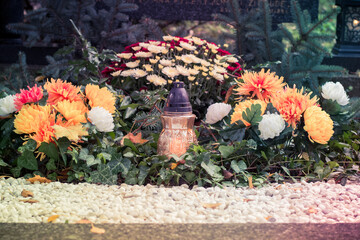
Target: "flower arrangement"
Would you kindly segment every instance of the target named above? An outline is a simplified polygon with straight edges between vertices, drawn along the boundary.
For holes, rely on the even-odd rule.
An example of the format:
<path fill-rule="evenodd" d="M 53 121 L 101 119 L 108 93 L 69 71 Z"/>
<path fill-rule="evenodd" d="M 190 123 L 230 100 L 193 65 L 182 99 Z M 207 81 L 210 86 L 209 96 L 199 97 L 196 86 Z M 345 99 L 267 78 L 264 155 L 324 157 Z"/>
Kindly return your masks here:
<path fill-rule="evenodd" d="M 170 36 L 163 36 L 164 41 L 154 41 L 140 42 L 126 47 L 124 51 L 118 55 L 119 61 L 113 63 L 102 71 L 103 76 L 112 77 L 111 84 L 126 90 L 138 90 L 144 88 L 153 89 L 159 87 L 169 89 L 173 81 L 183 81 L 187 89 L 191 101 L 196 109 L 202 108 L 220 100 L 226 92 L 231 82 L 241 76 L 243 70 L 237 58 L 230 55 L 230 53 L 220 48 L 218 45 L 196 37 L 191 37 L 185 38 Z"/>
<path fill-rule="evenodd" d="M 85 88 L 85 93 L 82 92 L 80 88 L 60 79 L 54 80 L 52 78 L 50 82 L 45 83 L 44 88 L 36 86 L 21 91 L 12 98 L 14 106 L 17 110 L 14 121 L 14 132 L 18 134 L 25 134 L 24 140 L 32 139 L 36 141 L 38 147 L 44 142 L 49 143 L 57 140 L 62 137 L 66 137 L 74 143 L 79 142 L 83 136 L 88 135 L 88 131 L 84 126 L 88 121 L 95 125 L 98 130 L 102 132 L 107 132 L 112 131 L 114 127 L 112 115 L 115 110 L 115 97 L 106 87 L 102 88 L 96 85 L 88 84 Z M 47 97 L 45 101 L 43 90 L 46 89 Z"/>

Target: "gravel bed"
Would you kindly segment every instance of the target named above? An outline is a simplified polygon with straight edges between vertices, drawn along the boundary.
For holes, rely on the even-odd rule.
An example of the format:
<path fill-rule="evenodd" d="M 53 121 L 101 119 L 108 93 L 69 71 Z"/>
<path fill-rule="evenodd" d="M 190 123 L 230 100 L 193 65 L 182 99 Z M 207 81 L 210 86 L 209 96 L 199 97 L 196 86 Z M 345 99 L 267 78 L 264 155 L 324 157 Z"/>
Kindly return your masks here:
<path fill-rule="evenodd" d="M 54 222 L 61 223 L 74 223 L 82 219 L 87 219 L 94 223 L 248 223 L 310 223 L 335 223 L 344 222 L 349 223 L 360 222 L 360 184 L 341 185 L 321 182 L 314 183 L 274 184 L 258 189 L 240 188 L 205 188 L 196 186 L 190 190 L 187 185 L 169 188 L 149 185 L 143 186 L 131 186 L 126 184 L 109 186 L 83 183 L 79 184 L 65 184 L 58 182 L 31 184 L 24 179 L 0 178 L 0 223 L 9 222 L 17 223 L 21 222 L 34 223 L 47 222 L 49 217 L 55 215 L 60 215 Z M 21 194 L 24 189 L 33 193 L 33 197 L 23 197 Z M 39 201 L 34 203 L 23 202 L 30 199 Z"/>

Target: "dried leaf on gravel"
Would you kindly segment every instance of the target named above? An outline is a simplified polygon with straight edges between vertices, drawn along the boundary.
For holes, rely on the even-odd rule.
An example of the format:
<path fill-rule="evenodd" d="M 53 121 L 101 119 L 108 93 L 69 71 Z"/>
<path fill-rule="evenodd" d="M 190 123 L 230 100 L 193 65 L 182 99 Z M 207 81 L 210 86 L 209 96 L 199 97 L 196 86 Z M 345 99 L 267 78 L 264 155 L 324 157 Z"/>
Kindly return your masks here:
<path fill-rule="evenodd" d="M 35 175 L 35 177 L 27 179 L 27 181 L 32 182 L 30 183 L 35 183 L 37 181 L 41 183 L 49 183 L 52 181 L 44 177 L 42 177 L 39 175 Z"/>
<path fill-rule="evenodd" d="M 33 197 L 34 195 L 32 192 L 27 190 L 23 189 L 21 193 L 21 196 L 26 197 Z"/>
<path fill-rule="evenodd" d="M 27 199 L 25 200 L 19 200 L 26 203 L 36 203 L 40 201 L 33 199 Z"/>
<path fill-rule="evenodd" d="M 90 232 L 94 233 L 101 234 L 105 233 L 105 229 L 96 227 L 92 224 L 94 223 L 91 223 L 92 227 L 90 231 Z"/>
<path fill-rule="evenodd" d="M 302 188 L 289 188 L 290 190 L 297 191 L 302 191 Z"/>
<path fill-rule="evenodd" d="M 254 199 L 248 199 L 246 198 L 242 200 L 245 202 L 254 201 Z"/>
<path fill-rule="evenodd" d="M 252 180 L 252 176 L 248 177 L 249 188 L 254 188 Z"/>
<path fill-rule="evenodd" d="M 209 208 L 214 209 L 220 206 L 222 204 L 220 203 L 202 203 L 202 206 L 205 208 Z"/>
<path fill-rule="evenodd" d="M 308 211 L 307 209 L 308 214 L 316 213 L 319 211 L 311 207 L 309 207 Z"/>
<path fill-rule="evenodd" d="M 74 223 L 79 224 L 92 224 L 92 222 L 90 220 L 86 219 L 82 219 Z"/>
<path fill-rule="evenodd" d="M 60 216 L 58 215 L 54 215 L 50 216 L 47 220 L 47 222 L 52 222 L 52 223 Z"/>

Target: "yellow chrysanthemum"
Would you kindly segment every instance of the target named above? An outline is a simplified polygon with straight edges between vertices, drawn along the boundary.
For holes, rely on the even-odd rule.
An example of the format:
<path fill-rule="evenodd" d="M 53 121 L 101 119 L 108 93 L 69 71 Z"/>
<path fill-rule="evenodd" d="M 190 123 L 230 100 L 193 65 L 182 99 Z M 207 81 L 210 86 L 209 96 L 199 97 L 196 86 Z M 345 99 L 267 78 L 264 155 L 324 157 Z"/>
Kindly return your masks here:
<path fill-rule="evenodd" d="M 244 126 L 250 126 L 251 124 L 244 120 L 242 116 L 242 113 L 246 111 L 247 108 L 251 108 L 251 105 L 256 104 L 260 104 L 261 106 L 261 111 L 262 111 L 261 115 L 263 115 L 266 109 L 267 105 L 266 101 L 265 103 L 264 101 L 251 99 L 252 100 L 246 100 L 242 102 L 239 102 L 235 107 L 234 112 L 231 117 L 231 124 L 236 122 L 240 120 L 246 125 Z"/>
<path fill-rule="evenodd" d="M 67 81 L 63 81 L 60 79 L 56 79 L 58 80 L 51 79 L 51 82 L 47 82 L 44 86 L 48 93 L 48 98 L 47 102 L 52 105 L 64 100 L 75 101 L 81 101 L 81 95 L 79 94 L 80 90 L 80 87 L 76 87 L 70 83 L 65 82 Z"/>
<path fill-rule="evenodd" d="M 304 114 L 304 120 L 305 124 L 304 129 L 308 132 L 309 138 L 312 142 L 314 141 L 321 144 L 325 144 L 329 141 L 333 134 L 334 133 L 333 128 L 333 122 L 329 115 L 319 107 L 317 106 L 312 106 L 308 108 L 307 108 Z"/>
<path fill-rule="evenodd" d="M 310 93 L 307 94 L 303 93 L 304 89 L 298 90 L 294 84 L 293 88 L 286 87 L 284 90 L 280 91 L 277 95 L 272 97 L 271 101 L 273 105 L 279 112 L 285 121 L 295 129 L 297 124 L 300 120 L 302 115 L 306 109 L 316 104 L 318 100 L 317 97 L 310 98 Z"/>
<path fill-rule="evenodd" d="M 107 110 L 111 113 L 113 114 L 115 111 L 115 102 L 116 100 L 114 95 L 105 87 L 101 88 L 97 85 L 88 84 L 85 89 L 86 98 L 89 100 L 89 104 L 91 108 L 96 107 L 102 107 Z"/>
<path fill-rule="evenodd" d="M 43 142 L 51 142 L 53 137 L 55 137 L 54 131 L 52 127 L 55 123 L 55 113 L 53 113 L 50 105 L 44 106 L 40 106 L 33 104 L 31 105 L 27 105 L 22 108 L 16 116 L 14 122 L 14 128 L 15 128 L 14 132 L 18 134 L 30 134 L 27 138 L 34 139 L 37 143 L 37 147 Z"/>
<path fill-rule="evenodd" d="M 65 101 L 58 102 L 58 103 L 55 108 L 59 113 L 61 113 L 70 125 L 76 125 L 80 123 L 86 123 L 87 121 L 85 115 L 88 111 L 87 107 L 86 107 L 82 101 L 75 101 L 71 102 L 67 100 L 63 100 Z"/>
<path fill-rule="evenodd" d="M 253 72 L 245 71 L 241 78 L 242 78 L 243 82 L 237 81 L 239 87 L 235 91 L 240 95 L 251 95 L 252 99 L 255 95 L 259 99 L 263 101 L 269 101 L 271 95 L 275 94 L 282 89 L 285 84 L 283 81 L 283 77 L 279 77 L 274 73 L 270 73 L 269 69 L 266 73 L 263 68 L 260 72 Z"/>

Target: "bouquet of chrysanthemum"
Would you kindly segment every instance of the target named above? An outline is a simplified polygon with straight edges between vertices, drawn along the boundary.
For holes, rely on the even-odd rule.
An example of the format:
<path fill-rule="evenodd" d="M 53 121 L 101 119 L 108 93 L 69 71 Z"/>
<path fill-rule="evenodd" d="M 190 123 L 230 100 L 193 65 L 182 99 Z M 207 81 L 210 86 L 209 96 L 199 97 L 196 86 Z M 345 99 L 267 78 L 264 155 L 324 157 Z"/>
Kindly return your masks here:
<path fill-rule="evenodd" d="M 292 130 L 286 132 L 289 134 L 294 131 L 303 130 L 307 133 L 307 136 L 311 142 L 316 142 L 321 144 L 325 144 L 329 141 L 333 134 L 333 122 L 328 113 L 327 113 L 319 107 L 317 96 L 310 98 L 311 93 L 307 93 L 303 89 L 297 89 L 296 86 L 290 87 L 283 82 L 283 77 L 279 77 L 269 71 L 262 70 L 258 72 L 245 71 L 240 80 L 236 81 L 238 86 L 235 91 L 239 97 L 231 116 L 231 124 L 241 124 L 245 127 L 250 128 L 256 125 L 256 131 L 251 132 L 258 133 L 258 137 L 262 140 L 276 139 L 285 129 Z M 217 112 L 209 108 L 206 121 L 209 123 L 216 123 L 210 120 L 222 115 Z M 266 109 L 273 111 L 265 114 Z M 344 96 L 339 96 L 342 101 Z M 228 109 L 226 116 L 230 111 Z"/>
<path fill-rule="evenodd" d="M 76 143 L 84 136 L 88 135 L 88 131 L 84 126 L 85 123 L 90 122 L 94 125 L 98 131 L 105 132 L 109 132 L 113 130 L 114 126 L 112 114 L 115 112 L 115 97 L 106 87 L 100 88 L 98 85 L 87 84 L 83 93 L 80 87 L 77 87 L 65 81 L 51 79 L 51 81 L 46 83 L 43 88 L 36 85 L 27 89 L 23 89 L 17 94 L 0 100 L 7 103 L 1 113 L 10 114 L 16 111 L 14 123 L 15 133 L 20 134 L 25 134 L 24 140 L 32 139 L 36 141 L 38 148 L 43 142 L 50 143 L 62 137 L 67 137 L 71 142 Z"/>
<path fill-rule="evenodd" d="M 228 87 L 230 82 L 242 75 L 242 68 L 237 58 L 230 56 L 230 53 L 220 48 L 216 44 L 194 37 L 185 38 L 169 36 L 163 36 L 164 41 L 150 41 L 137 43 L 126 47 L 124 52 L 118 54 L 119 61 L 113 63 L 102 71 L 103 75 L 107 76 L 112 78 L 111 85 L 116 85 L 128 91 L 138 90 L 144 87 L 151 89 L 158 87 L 170 88 L 173 81 L 183 81 L 187 88 L 192 104 L 205 106 L 215 102 L 221 100 Z M 200 104 L 205 102 L 207 104 Z"/>

